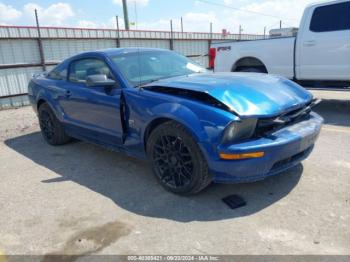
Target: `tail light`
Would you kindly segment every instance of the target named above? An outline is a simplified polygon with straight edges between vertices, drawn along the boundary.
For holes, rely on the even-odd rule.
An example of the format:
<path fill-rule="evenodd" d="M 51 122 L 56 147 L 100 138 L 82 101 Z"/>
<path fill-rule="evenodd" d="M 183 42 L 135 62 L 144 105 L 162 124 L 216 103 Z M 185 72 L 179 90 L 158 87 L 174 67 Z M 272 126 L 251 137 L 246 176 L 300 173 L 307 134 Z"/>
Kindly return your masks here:
<path fill-rule="evenodd" d="M 209 55 L 208 53 L 209 59 L 209 67 L 210 69 L 214 69 L 215 64 L 216 52 L 216 48 L 210 48 L 209 51 Z"/>

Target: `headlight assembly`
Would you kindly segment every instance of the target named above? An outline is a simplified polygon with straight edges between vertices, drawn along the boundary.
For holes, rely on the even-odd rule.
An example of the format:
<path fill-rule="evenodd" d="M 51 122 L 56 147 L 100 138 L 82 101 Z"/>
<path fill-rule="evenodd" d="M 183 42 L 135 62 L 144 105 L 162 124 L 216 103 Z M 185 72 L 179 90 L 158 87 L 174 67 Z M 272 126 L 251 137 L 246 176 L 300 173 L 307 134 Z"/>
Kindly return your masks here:
<path fill-rule="evenodd" d="M 256 126 L 257 122 L 257 119 L 244 119 L 237 121 L 233 121 L 228 124 L 225 129 L 224 132 L 222 139 L 222 143 L 225 144 L 238 142 L 238 141 L 250 138 L 252 137 L 255 131 Z"/>

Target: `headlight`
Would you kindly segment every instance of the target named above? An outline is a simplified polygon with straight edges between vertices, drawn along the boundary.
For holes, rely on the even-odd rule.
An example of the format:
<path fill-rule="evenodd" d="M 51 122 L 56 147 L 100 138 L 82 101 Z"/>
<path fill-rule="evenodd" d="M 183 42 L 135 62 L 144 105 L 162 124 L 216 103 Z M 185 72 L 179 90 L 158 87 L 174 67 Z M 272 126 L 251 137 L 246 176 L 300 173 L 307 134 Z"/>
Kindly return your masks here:
<path fill-rule="evenodd" d="M 252 137 L 255 131 L 256 126 L 257 122 L 257 119 L 242 119 L 244 120 L 237 121 L 233 121 L 228 125 L 226 127 L 222 138 L 222 142 L 223 144 L 232 143 L 242 140 L 247 139 Z"/>

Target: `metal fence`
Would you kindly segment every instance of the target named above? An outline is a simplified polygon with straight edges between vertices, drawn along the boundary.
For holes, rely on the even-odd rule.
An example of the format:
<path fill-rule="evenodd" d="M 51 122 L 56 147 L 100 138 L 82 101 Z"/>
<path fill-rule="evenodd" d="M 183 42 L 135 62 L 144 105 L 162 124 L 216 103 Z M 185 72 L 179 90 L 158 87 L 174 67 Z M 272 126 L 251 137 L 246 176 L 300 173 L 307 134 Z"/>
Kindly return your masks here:
<path fill-rule="evenodd" d="M 206 67 L 208 64 L 208 52 L 211 41 L 254 40 L 264 38 L 260 35 L 234 34 L 225 35 L 216 33 L 183 32 L 155 31 L 100 29 L 67 28 L 49 27 L 41 27 L 39 35 L 39 29 L 35 27 L 0 26 L 0 109 L 12 107 L 16 107 L 28 104 L 27 93 L 27 83 L 32 75 L 50 69 L 60 61 L 70 56 L 81 52 L 100 49 L 119 47 L 152 47 L 170 49 L 185 55 Z"/>

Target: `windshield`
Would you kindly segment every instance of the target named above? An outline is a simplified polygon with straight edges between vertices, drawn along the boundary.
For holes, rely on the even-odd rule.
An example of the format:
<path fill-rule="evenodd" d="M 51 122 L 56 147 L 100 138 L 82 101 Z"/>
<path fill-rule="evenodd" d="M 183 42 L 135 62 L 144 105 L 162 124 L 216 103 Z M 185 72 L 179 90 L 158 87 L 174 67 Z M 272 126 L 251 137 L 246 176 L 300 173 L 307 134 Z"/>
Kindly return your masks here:
<path fill-rule="evenodd" d="M 134 87 L 162 79 L 183 75 L 187 75 L 197 73 L 205 72 L 207 70 L 187 58 L 174 52 L 168 51 L 141 51 L 131 53 L 119 54 L 111 57 L 111 58 L 123 75 L 128 81 Z"/>

